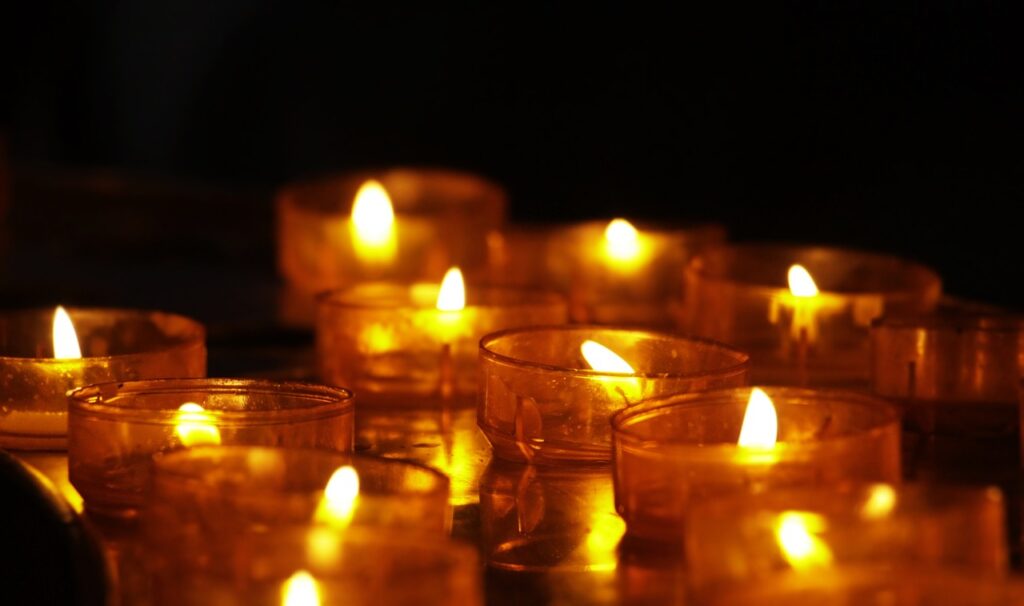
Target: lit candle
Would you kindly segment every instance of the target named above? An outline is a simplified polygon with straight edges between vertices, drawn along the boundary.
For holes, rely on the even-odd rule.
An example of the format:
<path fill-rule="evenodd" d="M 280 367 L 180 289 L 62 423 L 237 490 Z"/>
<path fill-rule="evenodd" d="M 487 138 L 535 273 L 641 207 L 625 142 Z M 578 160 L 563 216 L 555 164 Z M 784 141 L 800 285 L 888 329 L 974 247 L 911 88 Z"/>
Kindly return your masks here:
<path fill-rule="evenodd" d="M 352 521 L 359 498 L 360 485 L 359 474 L 353 466 L 347 465 L 338 468 L 331 476 L 325 488 L 323 497 L 315 514 L 316 521 L 330 526 L 339 530 L 346 528 Z"/>
<path fill-rule="evenodd" d="M 455 392 L 454 362 L 452 356 L 452 344 L 466 328 L 463 316 L 466 300 L 465 285 L 461 271 L 456 267 L 452 267 L 447 272 L 439 288 L 435 306 L 439 313 L 437 317 L 441 349 L 439 361 L 439 378 L 438 393 L 443 402 L 450 402 Z"/>
<path fill-rule="evenodd" d="M 311 574 L 303 569 L 296 572 L 286 580 L 282 587 L 281 594 L 281 606 L 321 606 L 321 600 L 319 584 Z"/>
<path fill-rule="evenodd" d="M 353 249 L 358 259 L 368 266 L 386 266 L 394 262 L 397 252 L 397 240 L 394 211 L 390 198 L 383 186 L 377 180 L 369 180 L 364 183 L 357 192 L 351 211 L 350 227 Z"/>
<path fill-rule="evenodd" d="M 647 236 L 643 235 L 626 219 L 618 218 L 610 221 L 604 232 L 602 249 L 607 267 L 615 271 L 629 272 L 638 270 L 650 256 L 650 246 Z"/>
<path fill-rule="evenodd" d="M 656 541 L 679 542 L 684 539 L 686 514 L 691 504 L 733 493 L 759 492 L 773 487 L 833 484 L 846 481 L 900 481 L 900 421 L 896 410 L 884 401 L 852 392 L 803 390 L 791 388 L 740 388 L 684 394 L 649 400 L 620 411 L 612 417 L 616 503 L 631 535 Z"/>
<path fill-rule="evenodd" d="M 74 309 L 70 314 L 62 306 L 54 310 L 0 313 L 0 330 L 6 336 L 0 356 L 0 447 L 33 450 L 65 449 L 67 429 L 67 391 L 83 385 L 139 377 L 198 377 L 206 375 L 205 328 L 188 318 L 159 312 L 107 309 Z"/>
<path fill-rule="evenodd" d="M 587 339 L 581 344 L 580 349 L 582 355 L 589 367 L 596 371 L 614 374 L 633 375 L 637 372 L 629 363 L 616 353 L 607 347 L 595 341 Z M 602 377 L 598 380 L 606 384 L 611 393 L 619 395 L 626 406 L 639 401 L 642 397 L 642 388 L 639 378 L 632 376 L 620 378 Z"/>

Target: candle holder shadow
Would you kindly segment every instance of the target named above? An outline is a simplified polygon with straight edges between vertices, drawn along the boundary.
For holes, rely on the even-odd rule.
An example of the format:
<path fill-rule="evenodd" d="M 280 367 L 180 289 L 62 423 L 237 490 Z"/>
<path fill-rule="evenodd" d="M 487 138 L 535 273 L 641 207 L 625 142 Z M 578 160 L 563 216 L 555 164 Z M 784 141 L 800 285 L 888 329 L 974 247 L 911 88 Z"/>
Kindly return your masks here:
<path fill-rule="evenodd" d="M 851 392 L 789 388 L 763 388 L 774 403 L 778 418 L 778 443 L 770 449 L 738 447 L 737 441 L 751 391 L 744 388 L 672 396 L 639 404 L 619 412 L 612 417 L 616 508 L 626 522 L 629 536 L 650 541 L 679 543 L 684 539 L 685 517 L 690 504 L 731 493 L 760 491 L 772 487 L 795 485 L 819 485 L 853 481 L 900 483 L 900 423 L 896 409 L 884 401 Z"/>
<path fill-rule="evenodd" d="M 155 311 L 73 308 L 68 310 L 74 324 L 83 357 L 78 359 L 53 359 L 52 336 L 53 308 L 0 313 L 0 447 L 19 450 L 64 450 L 67 446 L 67 392 L 75 387 L 111 381 L 162 378 L 198 378 L 206 375 L 205 327 L 186 317 Z"/>
<path fill-rule="evenodd" d="M 450 171 L 407 168 L 348 173 L 286 186 L 277 195 L 278 268 L 288 285 L 287 323 L 304 326 L 311 325 L 315 314 L 314 295 L 325 290 L 337 289 L 368 281 L 392 280 L 402 282 L 439 279 L 449 266 L 458 265 L 469 273 L 484 269 L 487 256 L 486 235 L 503 226 L 507 196 L 500 187 L 475 175 Z M 395 227 L 394 256 L 386 261 L 361 258 L 350 228 L 351 207 L 360 185 L 371 179 L 379 182 L 387 191 L 394 209 Z"/>
<path fill-rule="evenodd" d="M 687 517 L 686 550 L 690 586 L 699 591 L 728 584 L 757 583 L 760 579 L 791 570 L 812 570 L 829 566 L 888 565 L 949 566 L 975 570 L 980 574 L 1002 575 L 1008 573 L 1003 500 L 998 489 L 925 485 L 851 484 L 837 487 L 783 489 L 707 501 L 691 508 Z"/>
<path fill-rule="evenodd" d="M 558 294 L 488 288 L 468 288 L 466 307 L 458 311 L 442 311 L 435 308 L 438 290 L 436 284 L 399 285 L 370 283 L 344 291 L 321 294 L 319 298 L 316 338 L 317 344 L 317 362 L 321 379 L 328 384 L 349 386 L 360 394 L 360 405 L 439 406 L 474 406 L 479 375 L 478 344 L 482 335 L 502 329 L 537 324 L 563 323 L 568 319 L 565 300 Z"/>
<path fill-rule="evenodd" d="M 315 587 L 322 604 L 350 604 L 358 606 L 381 604 L 416 604 L 446 606 L 477 606 L 483 603 L 480 585 L 480 569 L 477 554 L 471 546 L 444 539 L 424 541 L 421 537 L 379 533 L 367 528 L 350 528 L 341 534 L 325 527 L 280 529 L 248 534 L 232 546 L 230 557 L 157 588 L 154 602 L 158 605 L 199 604 L 281 604 L 286 582 L 298 571 L 307 572 L 310 586 Z"/>
<path fill-rule="evenodd" d="M 307 384 L 235 379 L 181 379 L 100 384 L 75 390 L 69 396 L 69 478 L 84 500 L 87 511 L 95 515 L 134 519 L 142 505 L 151 470 L 152 456 L 157 453 L 192 446 L 212 444 L 322 448 L 342 452 L 352 451 L 354 430 L 354 400 L 347 390 Z M 199 404 L 202 412 L 185 412 L 179 409 L 185 403 Z"/>
<path fill-rule="evenodd" d="M 606 327 L 572 325 L 513 329 L 488 335 L 480 341 L 482 380 L 479 402 L 478 421 L 498 457 L 509 460 L 542 464 L 573 462 L 608 462 L 611 455 L 611 433 L 608 420 L 612 413 L 645 399 L 669 394 L 745 385 L 748 371 L 747 355 L 718 343 L 666 333 Z M 581 355 L 581 345 L 589 339 L 605 346 L 626 360 L 636 371 L 630 374 L 590 370 Z"/>
<path fill-rule="evenodd" d="M 869 328 L 872 320 L 888 313 L 929 313 L 939 302 L 942 281 L 931 269 L 893 257 L 841 249 L 769 244 L 729 245 L 702 253 L 687 265 L 681 327 L 690 333 L 729 343 L 752 354 L 752 382 L 763 384 L 844 388 L 865 388 L 869 381 Z M 808 269 L 820 292 L 814 296 L 795 296 L 787 286 L 788 269 L 796 263 Z"/>

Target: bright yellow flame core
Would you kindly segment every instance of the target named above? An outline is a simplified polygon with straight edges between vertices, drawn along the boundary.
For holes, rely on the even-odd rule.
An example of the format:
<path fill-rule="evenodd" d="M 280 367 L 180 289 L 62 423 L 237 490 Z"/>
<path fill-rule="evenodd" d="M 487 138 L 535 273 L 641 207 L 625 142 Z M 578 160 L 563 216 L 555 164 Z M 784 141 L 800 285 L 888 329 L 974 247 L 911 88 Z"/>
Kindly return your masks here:
<path fill-rule="evenodd" d="M 586 340 L 581 345 L 580 350 L 583 357 L 587 363 L 593 369 L 602 372 L 606 372 L 628 374 L 634 374 L 635 372 L 631 365 L 620 356 L 606 346 L 591 340 Z"/>
<path fill-rule="evenodd" d="M 604 249 L 609 258 L 619 261 L 627 261 L 635 259 L 640 253 L 640 246 L 639 233 L 631 223 L 624 219 L 618 218 L 611 221 L 606 228 L 604 234 Z"/>
<path fill-rule="evenodd" d="M 897 500 L 897 496 L 895 491 L 891 486 L 884 484 L 876 484 L 871 487 L 868 497 L 861 509 L 861 516 L 867 519 L 878 519 L 886 517 L 894 510 Z"/>
<path fill-rule="evenodd" d="M 783 556 L 794 569 L 800 571 L 830 566 L 833 560 L 833 554 L 826 542 L 816 535 L 827 530 L 826 520 L 820 515 L 807 512 L 785 511 L 779 515 L 775 532 L 777 541 Z"/>
<path fill-rule="evenodd" d="M 78 359 L 82 357 L 81 351 L 76 332 L 70 317 L 66 311 L 62 306 L 58 306 L 55 311 L 53 319 L 52 330 L 52 337 L 54 353 L 54 358 L 61 359 Z"/>
<path fill-rule="evenodd" d="M 385 189 L 378 181 L 370 180 L 362 185 L 356 194 L 351 213 L 351 219 L 355 236 L 362 243 L 368 246 L 379 246 L 384 244 L 394 237 L 394 227 L 395 219 L 392 203 Z"/>
<path fill-rule="evenodd" d="M 316 521 L 338 528 L 344 528 L 349 525 L 354 515 L 360 489 L 360 483 L 358 474 L 354 467 L 346 465 L 341 467 L 334 471 L 326 486 L 323 497 L 315 514 Z"/>
<path fill-rule="evenodd" d="M 441 283 L 436 302 L 436 309 L 443 311 L 458 311 L 464 309 L 466 300 L 465 284 L 461 270 L 457 267 L 452 267 L 446 273 Z"/>
<path fill-rule="evenodd" d="M 778 428 L 777 414 L 773 403 L 769 396 L 760 388 L 753 387 L 746 409 L 738 441 L 738 445 L 742 447 L 770 449 L 775 446 L 777 440 Z"/>
<path fill-rule="evenodd" d="M 282 592 L 281 606 L 320 606 L 321 598 L 318 583 L 310 573 L 304 570 L 300 570 L 292 575 L 282 586 Z"/>
<path fill-rule="evenodd" d="M 797 297 L 813 297 L 819 295 L 819 290 L 814 280 L 806 268 L 798 264 L 793 264 L 788 271 L 788 281 L 790 292 Z"/>
<path fill-rule="evenodd" d="M 179 406 L 175 424 L 175 431 L 184 446 L 189 447 L 204 445 L 220 445 L 221 437 L 213 416 L 197 403 L 188 402 Z"/>

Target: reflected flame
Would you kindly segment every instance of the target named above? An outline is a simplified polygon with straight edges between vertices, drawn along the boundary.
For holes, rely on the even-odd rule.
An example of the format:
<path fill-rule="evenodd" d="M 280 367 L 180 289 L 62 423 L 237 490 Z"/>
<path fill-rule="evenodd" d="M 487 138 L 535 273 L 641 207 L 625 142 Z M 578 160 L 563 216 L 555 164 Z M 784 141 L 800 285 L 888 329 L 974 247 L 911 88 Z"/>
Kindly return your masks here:
<path fill-rule="evenodd" d="M 61 359 L 78 359 L 82 357 L 80 347 L 75 329 L 70 317 L 66 311 L 62 306 L 58 306 L 55 311 L 53 319 L 52 330 L 52 337 L 54 354 L 54 358 Z"/>
<path fill-rule="evenodd" d="M 458 311 L 464 309 L 466 299 L 465 286 L 461 270 L 457 267 L 453 267 L 448 270 L 443 279 L 438 294 L 436 304 L 436 309 L 443 311 Z"/>
<path fill-rule="evenodd" d="M 777 414 L 773 403 L 769 396 L 760 388 L 753 387 L 746 409 L 738 441 L 738 445 L 742 447 L 770 449 L 774 447 L 777 441 L 778 425 Z"/>
<path fill-rule="evenodd" d="M 310 573 L 304 570 L 300 570 L 292 575 L 283 585 L 281 606 L 321 606 L 321 598 L 318 583 Z"/>
<path fill-rule="evenodd" d="M 582 343 L 580 349 L 581 353 L 586 362 L 593 369 L 602 372 L 606 372 L 628 374 L 634 374 L 635 372 L 631 365 L 615 352 L 603 345 L 591 340 L 587 340 Z"/>
<path fill-rule="evenodd" d="M 794 569 L 800 571 L 830 566 L 833 559 L 833 554 L 826 542 L 816 535 L 827 529 L 826 520 L 820 515 L 806 512 L 784 511 L 779 516 L 775 532 L 777 541 L 783 556 Z"/>
<path fill-rule="evenodd" d="M 179 407 L 175 423 L 175 431 L 184 446 L 189 447 L 204 445 L 220 445 L 221 437 L 213 416 L 197 403 L 187 402 Z"/>
<path fill-rule="evenodd" d="M 876 484 L 871 487 L 869 496 L 861 509 L 861 516 L 867 519 L 878 519 L 886 517 L 893 511 L 896 505 L 897 499 L 896 491 L 890 486 L 885 484 Z"/>
<path fill-rule="evenodd" d="M 798 264 L 793 264 L 788 271 L 788 281 L 790 292 L 797 297 L 813 297 L 819 295 L 819 290 L 814 280 L 806 268 Z"/>
<path fill-rule="evenodd" d="M 340 467 L 334 471 L 326 486 L 323 497 L 315 514 L 315 521 L 340 529 L 345 528 L 350 524 L 355 512 L 360 489 L 360 483 L 358 474 L 354 467 L 348 465 Z"/>
<path fill-rule="evenodd" d="M 350 227 L 356 254 L 365 260 L 389 260 L 394 257 L 396 247 L 395 218 L 392 203 L 384 187 L 376 180 L 369 180 L 362 185 L 357 193 L 352 207 Z"/>
<path fill-rule="evenodd" d="M 618 261 L 627 261 L 635 259 L 640 254 L 640 246 L 639 233 L 631 223 L 624 219 L 618 218 L 611 221 L 606 228 L 604 234 L 604 249 L 609 258 Z"/>

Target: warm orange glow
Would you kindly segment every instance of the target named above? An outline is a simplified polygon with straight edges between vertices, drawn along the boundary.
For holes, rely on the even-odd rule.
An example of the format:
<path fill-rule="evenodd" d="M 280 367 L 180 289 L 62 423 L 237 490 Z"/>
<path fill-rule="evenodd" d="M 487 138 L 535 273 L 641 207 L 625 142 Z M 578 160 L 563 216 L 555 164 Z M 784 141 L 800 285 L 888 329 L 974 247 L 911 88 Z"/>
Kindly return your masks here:
<path fill-rule="evenodd" d="M 457 267 L 452 267 L 446 273 L 441 283 L 436 302 L 436 309 L 443 311 L 459 311 L 465 308 L 466 297 L 465 286 L 461 270 Z"/>
<path fill-rule="evenodd" d="M 394 211 L 390 198 L 382 185 L 373 179 L 363 184 L 357 193 L 352 207 L 350 227 L 355 251 L 358 256 L 365 261 L 387 262 L 395 256 L 397 242 Z"/>
<path fill-rule="evenodd" d="M 345 465 L 334 471 L 326 486 L 323 497 L 317 509 L 315 516 L 316 521 L 340 529 L 347 527 L 351 522 L 354 515 L 359 495 L 360 483 L 358 474 L 352 466 Z"/>
<path fill-rule="evenodd" d="M 627 374 L 633 374 L 635 371 L 630 364 L 612 350 L 601 344 L 591 340 L 587 340 L 582 343 L 580 349 L 581 353 L 586 362 L 593 369 L 601 372 L 605 372 Z"/>
<path fill-rule="evenodd" d="M 819 295 L 819 290 L 814 280 L 806 268 L 798 264 L 793 264 L 788 271 L 788 281 L 790 292 L 797 297 L 813 297 Z"/>
<path fill-rule="evenodd" d="M 868 497 L 861 509 L 861 516 L 867 519 L 877 519 L 884 518 L 891 514 L 895 508 L 897 501 L 897 495 L 895 490 L 890 486 L 886 484 L 876 484 L 871 487 Z"/>
<path fill-rule="evenodd" d="M 768 449 L 773 448 L 777 442 L 778 425 L 777 414 L 773 403 L 769 396 L 760 388 L 753 387 L 746 409 L 738 441 L 740 447 Z"/>
<path fill-rule="evenodd" d="M 213 416 L 197 403 L 187 402 L 179 407 L 176 419 L 175 431 L 184 446 L 189 447 L 204 445 L 220 445 L 221 437 Z"/>
<path fill-rule="evenodd" d="M 62 306 L 58 306 L 55 310 L 52 327 L 52 337 L 54 354 L 54 358 L 61 359 L 78 359 L 82 357 L 81 351 L 76 332 L 70 317 L 66 311 Z"/>
<path fill-rule="evenodd" d="M 282 586 L 282 592 L 281 606 L 321 606 L 320 590 L 317 582 L 311 574 L 303 569 L 292 575 Z"/>
<path fill-rule="evenodd" d="M 640 254 L 640 236 L 635 227 L 625 219 L 618 218 L 611 221 L 606 228 L 604 234 L 604 249 L 607 256 L 613 261 L 624 262 L 635 260 Z"/>
<path fill-rule="evenodd" d="M 827 526 L 826 520 L 818 514 L 795 511 L 784 511 L 779 516 L 776 527 L 776 539 L 783 556 L 795 570 L 801 571 L 829 566 L 833 559 L 833 554 L 826 542 L 816 535 L 826 530 Z"/>

